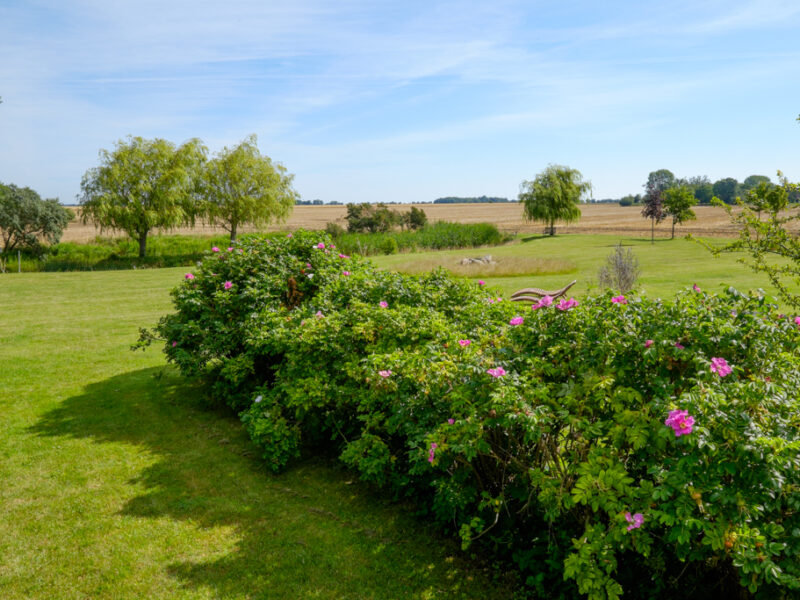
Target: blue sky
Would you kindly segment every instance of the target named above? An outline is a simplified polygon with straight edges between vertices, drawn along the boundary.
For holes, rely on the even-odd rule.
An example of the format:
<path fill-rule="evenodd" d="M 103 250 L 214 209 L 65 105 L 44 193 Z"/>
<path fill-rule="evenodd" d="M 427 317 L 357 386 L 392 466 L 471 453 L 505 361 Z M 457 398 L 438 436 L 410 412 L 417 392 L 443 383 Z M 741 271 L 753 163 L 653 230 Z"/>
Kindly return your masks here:
<path fill-rule="evenodd" d="M 706 175 L 712 179 L 783 172 L 796 182 L 800 175 L 800 3 L 795 0 L 619 2 L 507 2 L 371 1 L 143 0 L 139 1 L 1 0 L 0 17 L 0 181 L 30 186 L 46 196 L 74 203 L 84 171 L 98 164 L 98 151 L 129 135 L 166 138 L 177 143 L 198 136 L 213 152 L 256 132 L 261 150 L 295 174 L 295 187 L 304 199 L 348 201 L 429 201 L 441 196 L 490 195 L 516 197 L 520 184 L 553 163 L 570 165 L 593 182 L 595 199 L 640 192 L 649 172 L 666 167 L 679 176 Z"/>

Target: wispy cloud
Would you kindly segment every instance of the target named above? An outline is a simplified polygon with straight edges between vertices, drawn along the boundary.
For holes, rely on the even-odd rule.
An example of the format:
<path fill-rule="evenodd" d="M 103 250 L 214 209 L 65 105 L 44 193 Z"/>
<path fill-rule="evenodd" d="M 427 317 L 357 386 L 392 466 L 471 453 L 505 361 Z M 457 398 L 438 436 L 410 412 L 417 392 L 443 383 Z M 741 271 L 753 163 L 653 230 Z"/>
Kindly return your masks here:
<path fill-rule="evenodd" d="M 569 148 L 558 140 L 583 140 L 579 147 L 592 147 L 602 135 L 613 142 L 621 160 L 634 151 L 636 135 L 669 137 L 683 125 L 722 138 L 729 132 L 713 129 L 732 98 L 748 97 L 755 108 L 746 116 L 755 123 L 788 106 L 797 91 L 800 62 L 794 32 L 800 24 L 800 7 L 789 1 L 675 0 L 656 4 L 627 1 L 554 3 L 513 1 L 376 3 L 365 0 L 291 2 L 185 0 L 124 2 L 98 0 L 10 0 L 0 5 L 0 132 L 0 178 L 41 187 L 43 193 L 72 199 L 83 171 L 95 163 L 97 150 L 130 133 L 181 140 L 198 135 L 214 149 L 256 131 L 263 146 L 288 153 L 287 165 L 303 182 L 303 173 L 329 172 L 324 161 L 340 165 L 344 159 L 371 165 L 398 160 L 423 167 L 415 157 L 425 155 L 425 170 L 453 171 L 443 163 L 469 162 L 475 147 L 492 146 L 487 162 L 499 173 L 545 155 L 548 149 L 569 155 Z M 698 122 L 699 108 L 710 102 L 721 103 L 713 118 Z M 576 147 L 574 155 L 592 163 L 592 157 Z M 536 150 L 523 157 L 526 138 Z M 781 95 L 768 91 L 781 84 Z"/>

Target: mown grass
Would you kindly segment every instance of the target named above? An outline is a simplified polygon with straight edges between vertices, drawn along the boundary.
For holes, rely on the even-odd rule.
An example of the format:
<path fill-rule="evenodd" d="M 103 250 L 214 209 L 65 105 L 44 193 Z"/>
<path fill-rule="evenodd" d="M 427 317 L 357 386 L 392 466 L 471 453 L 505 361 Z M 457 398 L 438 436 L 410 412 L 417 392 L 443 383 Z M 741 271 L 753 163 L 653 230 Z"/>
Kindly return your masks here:
<path fill-rule="evenodd" d="M 579 296 L 591 291 L 598 291 L 597 273 L 617 244 L 622 243 L 625 248 L 631 248 L 639 263 L 641 273 L 636 289 L 653 297 L 671 298 L 678 289 L 696 284 L 708 292 L 718 292 L 730 286 L 743 290 L 761 288 L 774 295 L 775 291 L 765 275 L 755 273 L 737 261 L 740 255 L 728 254 L 716 258 L 697 241 L 682 239 L 656 239 L 654 244 L 645 238 L 598 235 L 574 234 L 554 236 L 522 236 L 513 244 L 491 249 L 492 257 L 500 263 L 524 258 L 562 261 L 576 266 L 571 272 L 538 273 L 534 270 L 526 272 L 522 269 L 512 276 L 502 276 L 485 269 L 474 272 L 471 277 L 484 279 L 487 284 L 498 287 L 506 296 L 523 287 L 533 286 L 548 289 L 557 289 L 575 279 L 577 283 L 570 291 L 570 295 Z M 374 262 L 382 267 L 403 272 L 419 272 L 417 265 L 422 264 L 452 268 L 461 258 L 475 255 L 462 251 L 446 251 L 434 253 L 421 253 L 411 256 L 401 255 L 374 257 Z M 712 239 L 711 244 L 722 244 L 726 240 Z"/>
<path fill-rule="evenodd" d="M 470 278 L 488 278 L 511 277 L 524 275 L 535 276 L 563 274 L 575 272 L 577 268 L 574 262 L 565 259 L 515 255 L 506 255 L 498 256 L 494 253 L 494 249 L 486 249 L 491 252 L 492 261 L 488 264 L 461 264 L 462 258 L 479 258 L 483 255 L 474 251 L 469 256 L 465 254 L 455 259 L 450 255 L 444 256 L 426 254 L 412 261 L 402 264 L 403 272 L 414 274 L 424 273 L 438 267 L 442 267 L 454 275 Z"/>
<path fill-rule="evenodd" d="M 44 273 L 0 276 L 0 404 L 0 598 L 11 599 L 238 598 L 508 598 L 509 588 L 492 580 L 478 564 L 463 560 L 452 543 L 439 538 L 408 515 L 405 507 L 387 502 L 323 459 L 308 459 L 278 476 L 268 474 L 255 455 L 238 419 L 204 409 L 201 391 L 166 366 L 160 351 L 130 352 L 139 326 L 149 326 L 171 308 L 167 291 L 181 280 L 181 268 L 93 273 Z"/>

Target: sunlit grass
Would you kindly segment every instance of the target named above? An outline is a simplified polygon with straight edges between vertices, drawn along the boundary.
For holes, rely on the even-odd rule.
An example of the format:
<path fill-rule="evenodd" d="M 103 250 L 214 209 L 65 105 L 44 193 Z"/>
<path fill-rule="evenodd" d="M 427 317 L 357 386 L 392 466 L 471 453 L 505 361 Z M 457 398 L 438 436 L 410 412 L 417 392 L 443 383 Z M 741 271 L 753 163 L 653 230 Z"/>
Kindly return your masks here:
<path fill-rule="evenodd" d="M 492 262 L 488 264 L 461 264 L 461 259 L 470 257 L 475 258 L 480 257 L 473 250 L 472 254 L 467 254 L 463 253 L 456 255 L 448 254 L 434 255 L 426 254 L 422 257 L 411 255 L 406 256 L 406 261 L 396 261 L 391 267 L 395 270 L 412 274 L 420 274 L 441 267 L 455 275 L 464 277 L 479 278 L 554 275 L 574 272 L 577 267 L 572 261 L 554 258 L 543 258 L 532 256 L 499 256 L 492 254 Z M 494 251 L 487 247 L 484 251 Z"/>
<path fill-rule="evenodd" d="M 708 292 L 719 292 L 730 286 L 743 290 L 763 288 L 769 295 L 777 293 L 765 275 L 756 273 L 736 261 L 742 255 L 728 254 L 715 257 L 698 242 L 685 239 L 657 239 L 653 245 L 649 239 L 606 235 L 573 234 L 569 235 L 520 237 L 517 243 L 485 250 L 500 264 L 504 261 L 524 260 L 561 261 L 575 266 L 570 272 L 540 273 L 465 275 L 476 278 L 480 277 L 506 295 L 524 287 L 537 287 L 545 289 L 559 289 L 574 279 L 578 282 L 569 292 L 576 296 L 599 291 L 597 279 L 598 271 L 619 242 L 632 250 L 638 261 L 641 274 L 635 289 L 651 296 L 670 298 L 680 289 L 696 284 Z M 454 263 L 465 255 L 464 251 L 421 252 L 411 257 L 399 255 L 374 257 L 373 261 L 384 268 L 406 272 L 421 272 L 417 264 L 445 265 Z M 712 239 L 711 244 L 722 244 L 726 240 Z"/>
<path fill-rule="evenodd" d="M 492 580 L 480 565 L 463 559 L 455 543 L 440 537 L 411 517 L 409 508 L 388 502 L 326 459 L 306 459 L 279 476 L 268 474 L 235 417 L 203 408 L 202 391 L 166 367 L 161 351 L 130 352 L 139 326 L 149 326 L 170 309 L 169 290 L 181 280 L 183 269 L 92 273 L 42 273 L 0 276 L 0 540 L 0 597 L 4 600 L 134 599 L 457 598 L 509 598 L 508 587 Z"/>

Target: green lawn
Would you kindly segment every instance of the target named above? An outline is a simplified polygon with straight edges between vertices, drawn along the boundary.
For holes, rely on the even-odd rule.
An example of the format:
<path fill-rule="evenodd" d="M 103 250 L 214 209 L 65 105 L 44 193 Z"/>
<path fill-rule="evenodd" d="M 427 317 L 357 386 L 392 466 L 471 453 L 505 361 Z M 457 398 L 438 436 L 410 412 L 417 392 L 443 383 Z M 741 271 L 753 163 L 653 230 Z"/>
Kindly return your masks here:
<path fill-rule="evenodd" d="M 251 598 L 508 598 L 508 587 L 497 586 L 477 564 L 460 559 L 455 545 L 436 536 L 409 516 L 407 508 L 386 502 L 327 461 L 308 459 L 279 476 L 267 474 L 237 419 L 201 408 L 201 392 L 166 367 L 161 351 L 130 352 L 139 326 L 149 326 L 170 309 L 169 290 L 181 280 L 183 269 L 80 273 L 43 273 L 0 276 L 0 597 L 4 599 Z"/>
<path fill-rule="evenodd" d="M 408 508 L 389 503 L 326 460 L 306 460 L 278 476 L 266 473 L 236 418 L 203 409 L 200 390 L 166 367 L 160 351 L 130 352 L 138 327 L 149 326 L 170 309 L 169 290 L 181 280 L 184 269 L 77 273 L 43 273 L 0 275 L 0 599 L 233 598 L 505 598 L 512 595 L 476 564 L 462 560 L 454 544 L 438 537 L 408 515 Z M 678 288 L 696 283 L 712 293 L 727 284 L 747 289 L 768 284 L 728 256 L 717 260 L 692 241 L 620 240 L 634 248 L 642 270 L 641 287 L 651 295 L 671 296 Z M 576 278 L 575 296 L 587 292 L 598 269 L 620 238 L 607 236 L 562 236 L 532 239 L 504 247 L 437 254 L 446 263 L 458 257 L 490 253 L 497 257 L 525 255 L 565 259 L 577 265 L 574 272 L 545 276 L 486 279 L 507 293 L 524 286 L 559 287 Z M 423 255 L 382 256 L 375 261 L 386 268 L 400 268 Z"/>
<path fill-rule="evenodd" d="M 697 242 L 685 239 L 657 240 L 652 245 L 649 239 L 602 235 L 590 235 L 576 234 L 551 237 L 521 237 L 518 242 L 506 246 L 474 250 L 460 250 L 437 253 L 444 266 L 455 265 L 460 258 L 490 254 L 499 262 L 505 257 L 532 256 L 570 261 L 576 265 L 575 271 L 555 275 L 503 277 L 499 278 L 484 277 L 487 284 L 498 286 L 506 296 L 523 287 L 533 286 L 548 289 L 558 289 L 573 280 L 578 282 L 569 294 L 579 296 L 589 291 L 597 291 L 597 272 L 620 241 L 625 249 L 631 248 L 638 259 L 641 273 L 637 289 L 655 297 L 671 298 L 679 289 L 695 283 L 708 292 L 719 292 L 730 286 L 745 290 L 761 287 L 771 294 L 776 293 L 765 276 L 754 272 L 737 262 L 737 255 L 729 254 L 716 258 Z M 414 263 L 434 255 L 432 252 L 374 257 L 374 261 L 382 267 L 400 271 L 412 267 Z M 715 239 L 711 243 L 720 244 L 725 240 Z"/>

